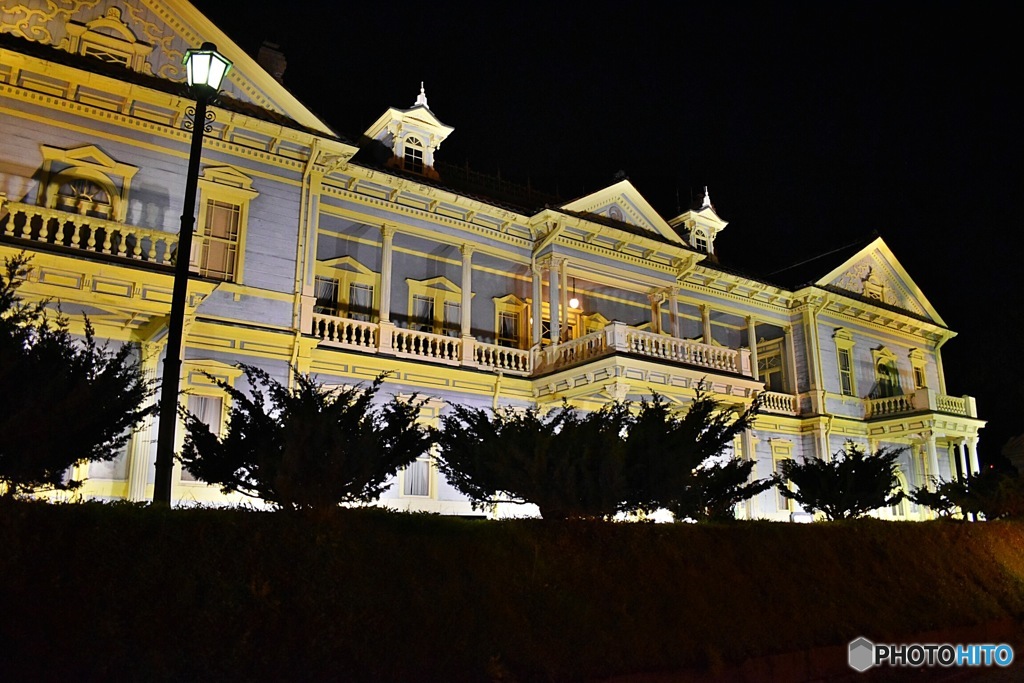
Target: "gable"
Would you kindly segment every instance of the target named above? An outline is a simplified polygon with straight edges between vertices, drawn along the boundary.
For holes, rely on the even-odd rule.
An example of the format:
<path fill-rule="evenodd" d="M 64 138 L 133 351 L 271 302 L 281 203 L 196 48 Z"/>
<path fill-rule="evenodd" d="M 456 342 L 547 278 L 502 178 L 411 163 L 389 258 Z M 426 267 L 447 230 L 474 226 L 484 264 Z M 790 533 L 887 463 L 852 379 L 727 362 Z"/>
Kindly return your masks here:
<path fill-rule="evenodd" d="M 944 326 L 945 323 L 881 238 L 876 238 L 844 263 L 816 282 L 820 286 L 842 290 L 867 299 L 873 299 Z"/>
<path fill-rule="evenodd" d="M 628 180 L 624 180 L 599 191 L 564 204 L 561 208 L 574 212 L 599 216 L 631 225 L 675 243 L 684 243 L 678 234 L 653 208 Z"/>
<path fill-rule="evenodd" d="M 86 0 L 65 5 L 46 0 L 0 0 L 0 32 L 9 33 L 73 53 L 88 55 L 113 63 L 119 63 L 133 70 L 178 82 L 185 81 L 185 71 L 182 61 L 185 51 L 211 41 L 234 64 L 222 86 L 222 91 L 233 98 L 285 116 L 308 128 L 334 136 L 329 127 L 311 112 L 248 55 L 186 0 Z"/>

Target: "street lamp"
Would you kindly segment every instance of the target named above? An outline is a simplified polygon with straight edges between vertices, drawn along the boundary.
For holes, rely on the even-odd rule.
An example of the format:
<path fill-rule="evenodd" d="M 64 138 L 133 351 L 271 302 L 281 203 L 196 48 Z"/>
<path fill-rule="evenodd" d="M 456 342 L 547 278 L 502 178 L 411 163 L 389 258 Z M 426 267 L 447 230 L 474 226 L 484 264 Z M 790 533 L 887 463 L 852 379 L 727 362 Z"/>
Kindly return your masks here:
<path fill-rule="evenodd" d="M 155 468 L 154 503 L 170 505 L 171 490 L 181 362 L 183 327 L 189 275 L 191 249 L 195 220 L 195 206 L 203 136 L 207 121 L 207 105 L 219 89 L 223 78 L 233 64 L 219 53 L 213 44 L 206 42 L 198 49 L 188 49 L 182 62 L 186 67 L 188 85 L 196 103 L 191 123 L 192 135 L 183 209 L 175 262 L 173 291 L 168 329 L 168 338 L 162 376 L 159 411 L 159 425 Z"/>

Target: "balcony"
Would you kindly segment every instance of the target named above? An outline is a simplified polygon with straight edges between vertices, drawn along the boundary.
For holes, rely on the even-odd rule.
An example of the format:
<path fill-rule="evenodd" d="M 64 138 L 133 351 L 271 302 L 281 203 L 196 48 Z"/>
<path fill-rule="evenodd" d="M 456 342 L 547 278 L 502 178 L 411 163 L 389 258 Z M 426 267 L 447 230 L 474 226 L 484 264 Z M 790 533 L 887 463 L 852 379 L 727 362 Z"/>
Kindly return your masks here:
<path fill-rule="evenodd" d="M 749 350 L 737 350 L 669 337 L 636 329 L 619 322 L 612 322 L 601 330 L 567 342 L 533 350 L 513 349 L 479 341 L 470 337 L 454 337 L 399 328 L 390 323 L 371 323 L 311 312 L 309 325 L 304 329 L 320 340 L 319 345 L 367 353 L 376 353 L 446 365 L 468 367 L 525 377 L 559 371 L 614 354 L 627 354 L 659 361 L 669 361 L 700 367 L 717 374 L 751 375 Z"/>
<path fill-rule="evenodd" d="M 3 236 L 63 247 L 140 262 L 165 265 L 171 265 L 178 240 L 178 234 L 154 229 L 139 227 L 105 219 L 16 202 L 7 201 L 0 195 L 0 228 Z"/>
<path fill-rule="evenodd" d="M 865 419 L 878 419 L 918 412 L 936 412 L 970 418 L 977 418 L 975 399 L 969 396 L 957 397 L 940 394 L 931 389 L 921 388 L 912 393 L 889 397 L 865 400 Z"/>

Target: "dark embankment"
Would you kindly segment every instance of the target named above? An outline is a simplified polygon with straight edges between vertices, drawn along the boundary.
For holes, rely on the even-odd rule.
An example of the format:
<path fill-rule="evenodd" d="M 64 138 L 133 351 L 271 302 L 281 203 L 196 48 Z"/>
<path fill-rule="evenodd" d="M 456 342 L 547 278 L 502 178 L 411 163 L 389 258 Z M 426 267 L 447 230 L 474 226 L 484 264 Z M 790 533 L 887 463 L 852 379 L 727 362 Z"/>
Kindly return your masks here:
<path fill-rule="evenodd" d="M 863 634 L 879 643 L 926 632 L 1024 616 L 1024 523 L 906 523 L 667 525 L 526 520 L 491 522 L 346 509 L 319 516 L 228 510 L 155 510 L 127 505 L 54 505 L 0 501 L 0 676 L 9 680 L 312 680 L 400 681 L 463 680 L 571 681 L 633 673 L 727 667 L 750 658 L 840 644 Z"/>

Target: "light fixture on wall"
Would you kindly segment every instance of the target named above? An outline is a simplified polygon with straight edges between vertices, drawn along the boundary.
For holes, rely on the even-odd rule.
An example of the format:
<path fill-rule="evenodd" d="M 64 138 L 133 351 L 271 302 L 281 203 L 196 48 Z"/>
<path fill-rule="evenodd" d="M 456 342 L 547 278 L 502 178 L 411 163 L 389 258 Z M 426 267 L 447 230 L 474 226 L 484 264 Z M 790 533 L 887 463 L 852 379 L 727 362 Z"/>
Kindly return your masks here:
<path fill-rule="evenodd" d="M 569 308 L 574 310 L 580 308 L 580 302 L 576 295 L 575 284 L 575 280 L 573 277 L 572 286 L 573 291 L 572 296 L 569 301 Z"/>

